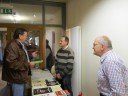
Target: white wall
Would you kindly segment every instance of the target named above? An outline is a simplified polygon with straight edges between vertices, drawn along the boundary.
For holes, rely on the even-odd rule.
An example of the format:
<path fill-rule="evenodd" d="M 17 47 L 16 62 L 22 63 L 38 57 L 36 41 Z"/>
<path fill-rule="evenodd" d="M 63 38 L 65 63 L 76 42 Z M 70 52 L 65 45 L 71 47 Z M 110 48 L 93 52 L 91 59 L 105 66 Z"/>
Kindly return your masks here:
<path fill-rule="evenodd" d="M 73 94 L 75 94 L 77 96 L 78 96 L 78 95 L 81 91 L 81 27 L 77 26 L 78 27 L 71 28 L 69 33 L 69 37 L 70 41 L 69 42 L 69 46 L 73 49 L 74 53 L 74 58 L 75 56 L 74 61 L 73 70 L 72 77 L 72 81 L 71 79 L 72 84 L 72 88 Z M 76 40 L 78 41 L 75 41 Z"/>
<path fill-rule="evenodd" d="M 64 32 L 62 28 L 50 27 L 46 27 L 46 34 L 45 35 L 46 39 L 50 40 L 49 41 L 49 44 L 52 49 L 52 50 L 54 54 L 54 56 L 55 56 L 57 52 L 60 47 L 59 45 L 59 41 L 61 36 L 64 35 Z M 55 43 L 51 43 L 53 42 L 53 39 L 52 34 L 55 33 Z M 53 46 L 54 46 L 54 47 L 53 48 Z M 55 49 L 54 50 L 54 48 L 55 48 Z"/>
<path fill-rule="evenodd" d="M 128 46 L 128 42 L 127 44 L 128 38 L 128 10 L 128 1 L 126 0 L 68 0 L 67 7 L 67 28 L 70 28 L 76 26 L 81 26 L 82 30 L 82 90 L 84 94 L 84 96 L 99 96 L 99 94 L 96 85 L 96 81 L 98 68 L 100 63 L 99 60 L 100 58 L 98 57 L 93 55 L 92 44 L 93 44 L 93 40 L 99 35 L 107 35 L 111 39 L 113 44 L 113 48 L 117 53 L 121 55 L 124 60 L 127 64 L 128 67 L 128 52 L 127 54 Z"/>

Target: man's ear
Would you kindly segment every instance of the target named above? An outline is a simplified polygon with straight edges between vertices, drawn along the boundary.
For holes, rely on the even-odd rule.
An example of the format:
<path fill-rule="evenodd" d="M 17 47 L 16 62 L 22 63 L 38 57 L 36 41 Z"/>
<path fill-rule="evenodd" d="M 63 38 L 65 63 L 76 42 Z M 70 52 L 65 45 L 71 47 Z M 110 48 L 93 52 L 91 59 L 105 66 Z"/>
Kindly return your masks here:
<path fill-rule="evenodd" d="M 19 34 L 19 38 L 21 38 L 23 36 Z"/>
<path fill-rule="evenodd" d="M 103 46 L 102 44 L 101 50 L 103 51 L 105 48 L 104 44 Z"/>

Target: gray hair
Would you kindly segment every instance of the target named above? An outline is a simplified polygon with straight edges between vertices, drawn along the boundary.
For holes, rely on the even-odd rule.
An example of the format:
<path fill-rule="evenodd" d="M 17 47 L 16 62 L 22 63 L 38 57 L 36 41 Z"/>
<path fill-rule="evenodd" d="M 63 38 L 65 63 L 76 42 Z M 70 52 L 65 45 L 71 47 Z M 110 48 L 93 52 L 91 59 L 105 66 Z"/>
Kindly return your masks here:
<path fill-rule="evenodd" d="M 106 36 L 101 36 L 99 40 L 99 43 L 107 47 L 108 48 L 112 49 L 112 44 L 110 39 Z"/>

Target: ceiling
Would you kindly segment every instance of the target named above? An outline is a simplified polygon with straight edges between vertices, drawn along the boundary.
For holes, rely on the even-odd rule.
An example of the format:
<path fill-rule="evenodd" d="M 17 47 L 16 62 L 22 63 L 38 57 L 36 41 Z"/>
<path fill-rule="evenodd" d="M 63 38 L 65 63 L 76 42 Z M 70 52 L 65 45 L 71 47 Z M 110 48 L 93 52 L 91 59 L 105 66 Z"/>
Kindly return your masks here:
<path fill-rule="evenodd" d="M 12 14 L 0 14 L 0 23 L 13 23 L 28 24 L 42 24 L 43 20 L 42 19 L 42 5 L 41 5 L 44 1 L 48 1 L 57 2 L 65 3 L 68 1 L 66 0 L 5 0 L 6 1 L 8 1 L 8 3 L 4 3 L 4 2 L 5 1 L 3 0 L 1 1 L 0 2 L 0 8 L 7 8 L 12 9 Z M 62 12 L 60 12 L 60 8 L 51 8 L 53 7 L 49 8 L 51 7 L 47 8 L 47 10 L 45 14 L 47 15 L 44 15 L 48 17 L 46 17 L 46 21 L 44 22 L 49 22 L 54 23 L 56 20 L 55 21 L 56 17 L 55 19 L 56 14 L 59 15 L 57 14 Z"/>
<path fill-rule="evenodd" d="M 0 0 L 0 2 L 12 3 L 16 2 L 14 3 L 26 3 L 24 4 L 29 3 L 41 3 L 46 1 L 57 2 L 67 2 L 69 0 Z"/>
<path fill-rule="evenodd" d="M 69 0 L 45 0 L 43 1 L 48 1 L 59 2 L 67 2 Z"/>

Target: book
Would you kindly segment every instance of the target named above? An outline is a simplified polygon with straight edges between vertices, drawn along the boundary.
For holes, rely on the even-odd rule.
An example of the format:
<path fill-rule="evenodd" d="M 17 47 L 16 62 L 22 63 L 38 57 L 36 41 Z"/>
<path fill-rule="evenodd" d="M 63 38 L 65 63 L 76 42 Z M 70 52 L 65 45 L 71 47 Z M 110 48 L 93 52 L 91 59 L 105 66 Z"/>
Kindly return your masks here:
<path fill-rule="evenodd" d="M 44 94 L 34 95 L 32 96 L 56 96 L 56 94 L 54 93 L 48 93 Z"/>
<path fill-rule="evenodd" d="M 42 60 L 32 60 L 32 62 L 36 64 L 41 63 L 44 61 Z"/>
<path fill-rule="evenodd" d="M 50 86 L 53 92 L 54 92 L 58 91 L 63 90 L 60 85 L 61 84 L 58 85 Z"/>
<path fill-rule="evenodd" d="M 55 92 L 56 96 L 71 96 L 69 92 L 66 90 L 60 90 L 62 91 L 57 91 Z"/>
<path fill-rule="evenodd" d="M 33 89 L 33 94 L 36 95 L 49 93 L 52 93 L 52 89 L 49 87 L 45 87 L 47 88 L 37 88 Z"/>
<path fill-rule="evenodd" d="M 33 80 L 32 83 L 33 88 L 35 86 L 42 86 L 46 87 L 46 85 L 45 80 Z"/>
<path fill-rule="evenodd" d="M 51 86 L 58 85 L 60 84 L 55 80 L 48 80 L 46 79 L 45 81 L 47 86 Z"/>

